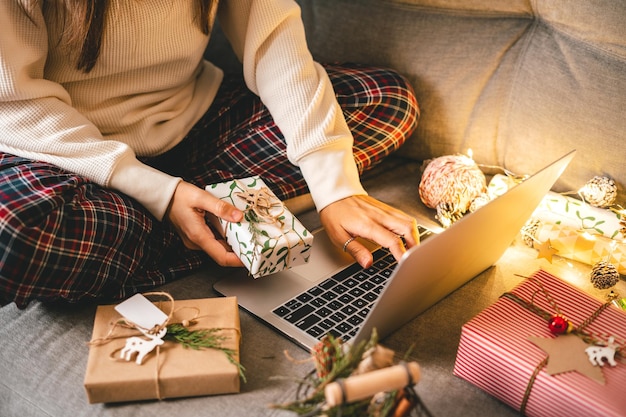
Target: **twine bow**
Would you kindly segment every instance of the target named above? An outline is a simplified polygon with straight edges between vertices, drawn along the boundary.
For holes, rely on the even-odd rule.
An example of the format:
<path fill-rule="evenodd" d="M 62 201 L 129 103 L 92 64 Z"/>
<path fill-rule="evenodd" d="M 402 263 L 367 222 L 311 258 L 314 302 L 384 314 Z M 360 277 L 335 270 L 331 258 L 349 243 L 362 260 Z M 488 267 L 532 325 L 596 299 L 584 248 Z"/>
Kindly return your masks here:
<path fill-rule="evenodd" d="M 174 299 L 169 293 L 163 292 L 145 292 L 143 296 L 162 296 L 169 299 L 171 307 L 167 316 L 167 318 L 161 325 L 155 325 L 152 329 L 145 328 L 125 318 L 117 320 L 109 330 L 109 331 L 104 337 L 93 339 L 87 343 L 92 346 L 99 346 L 120 338 L 125 338 L 129 335 L 115 335 L 116 328 L 135 329 L 141 333 L 155 335 L 168 326 L 174 314 Z"/>
<path fill-rule="evenodd" d="M 277 199 L 267 187 L 263 187 L 259 189 L 253 189 L 243 192 L 236 192 L 234 195 L 244 201 L 247 205 L 246 210 L 252 211 L 257 217 L 267 223 L 279 223 L 282 229 L 283 223 L 281 217 L 285 211 L 284 206 L 281 201 Z M 271 211 L 274 208 L 280 208 L 280 211 L 276 214 L 272 214 Z"/>

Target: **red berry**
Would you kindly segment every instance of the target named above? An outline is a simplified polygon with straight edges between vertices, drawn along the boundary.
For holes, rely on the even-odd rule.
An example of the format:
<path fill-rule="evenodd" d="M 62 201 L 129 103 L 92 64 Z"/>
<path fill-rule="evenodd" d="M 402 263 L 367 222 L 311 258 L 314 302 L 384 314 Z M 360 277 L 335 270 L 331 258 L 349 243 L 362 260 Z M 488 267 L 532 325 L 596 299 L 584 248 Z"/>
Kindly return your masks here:
<path fill-rule="evenodd" d="M 558 335 L 566 333 L 568 329 L 569 325 L 568 320 L 564 317 L 560 315 L 554 315 L 549 321 L 548 325 L 550 330 L 552 334 Z"/>

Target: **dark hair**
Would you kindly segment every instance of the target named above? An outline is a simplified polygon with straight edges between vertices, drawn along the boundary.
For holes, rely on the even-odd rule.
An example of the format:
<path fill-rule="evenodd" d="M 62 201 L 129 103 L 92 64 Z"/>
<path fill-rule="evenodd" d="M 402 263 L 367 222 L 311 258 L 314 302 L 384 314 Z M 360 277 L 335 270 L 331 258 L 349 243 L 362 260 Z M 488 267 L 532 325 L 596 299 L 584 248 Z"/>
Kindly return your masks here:
<path fill-rule="evenodd" d="M 70 51 L 77 51 L 76 64 L 77 69 L 87 72 L 91 71 L 95 65 L 100 53 L 110 0 L 55 0 L 65 5 L 64 16 L 59 16 L 63 26 L 62 45 Z M 196 0 L 197 8 L 196 22 L 204 34 L 210 34 L 212 24 L 217 8 L 218 0 Z M 50 8 L 49 2 L 44 1 L 44 6 Z"/>

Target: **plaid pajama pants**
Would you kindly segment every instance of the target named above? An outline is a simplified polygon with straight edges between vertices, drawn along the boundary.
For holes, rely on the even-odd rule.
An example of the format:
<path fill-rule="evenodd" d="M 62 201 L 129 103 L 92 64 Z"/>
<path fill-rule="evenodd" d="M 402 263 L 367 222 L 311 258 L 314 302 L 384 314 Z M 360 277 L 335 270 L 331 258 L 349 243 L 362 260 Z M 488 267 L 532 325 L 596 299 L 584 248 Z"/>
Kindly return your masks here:
<path fill-rule="evenodd" d="M 204 252 L 187 250 L 168 222 L 160 222 L 133 199 L 52 165 L 0 152 L 0 306 L 13 302 L 23 309 L 31 300 L 75 302 L 90 300 L 116 300 L 150 289 L 185 275 L 211 261 Z M 239 76 L 226 76 L 214 104 L 179 145 L 161 156 L 142 159 L 148 164 L 200 186 L 239 177 L 260 175 L 281 200 L 307 193 L 307 186 L 298 168 L 288 161 L 283 136 L 258 98 L 248 90 Z M 361 174 L 399 147 L 415 128 L 420 113 L 412 90 L 404 79 L 392 71 L 353 65 L 326 66 L 349 127 L 354 135 L 354 156 Z"/>

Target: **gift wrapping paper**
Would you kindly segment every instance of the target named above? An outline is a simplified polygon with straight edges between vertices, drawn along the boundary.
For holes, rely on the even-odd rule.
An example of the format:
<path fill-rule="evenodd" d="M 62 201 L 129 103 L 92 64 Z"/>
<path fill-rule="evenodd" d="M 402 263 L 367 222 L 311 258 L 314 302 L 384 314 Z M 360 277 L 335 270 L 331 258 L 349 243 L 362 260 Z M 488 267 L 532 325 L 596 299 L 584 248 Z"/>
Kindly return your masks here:
<path fill-rule="evenodd" d="M 593 265 L 601 261 L 609 262 L 615 266 L 620 274 L 626 274 L 626 243 L 622 240 L 611 239 L 603 235 L 591 235 L 563 224 L 558 224 L 541 222 L 538 226 L 534 236 L 536 240 L 534 244 L 535 248 L 541 242 L 550 241 L 550 246 L 558 251 L 554 254 L 564 258 L 584 263 L 589 265 Z"/>
<path fill-rule="evenodd" d="M 158 356 L 155 350 L 146 356 L 141 365 L 135 363 L 134 356 L 130 362 L 119 358 L 120 351 L 125 345 L 126 337 L 142 335 L 135 329 L 114 327 L 115 323 L 122 318 L 112 305 L 98 306 L 95 317 L 92 341 L 110 338 L 109 342 L 90 346 L 84 385 L 89 403 L 107 403 L 233 393 L 240 392 L 240 377 L 238 368 L 230 362 L 223 351 L 211 348 L 196 350 L 184 347 L 179 343 L 167 340 L 160 346 Z M 232 349 L 237 353 L 235 359 L 239 360 L 240 325 L 237 301 L 235 297 L 216 298 L 175 301 L 172 323 L 196 317 L 195 323 L 189 327 L 190 330 L 220 328 L 219 334 L 225 338 L 220 344 L 221 347 Z M 169 301 L 154 303 L 164 311 L 170 309 Z"/>
<path fill-rule="evenodd" d="M 491 179 L 488 184 L 487 188 L 487 192 L 490 198 L 493 199 L 500 196 L 505 193 L 511 188 L 519 183 L 521 180 L 507 175 L 499 174 L 495 174 Z"/>
<path fill-rule="evenodd" d="M 615 265 L 620 274 L 626 274 L 626 220 L 623 215 L 610 209 L 594 207 L 578 199 L 553 192 L 548 192 L 533 213 L 530 219 L 539 221 L 537 229 L 533 231 L 534 247 L 549 240 L 552 248 L 559 251 L 555 254 L 561 257 L 590 265 L 594 265 L 601 261 L 609 262 Z M 499 196 L 515 185 L 515 179 L 497 173 L 492 179 L 489 185 L 489 190 L 493 198 Z"/>
<path fill-rule="evenodd" d="M 313 236 L 270 190 L 259 177 L 250 177 L 206 186 L 205 189 L 213 195 L 234 205 L 245 213 L 244 219 L 238 223 L 232 223 L 219 219 L 219 227 L 226 240 L 254 278 L 258 278 L 308 262 L 313 242 Z M 259 201 L 265 202 L 269 199 L 267 210 L 268 218 L 259 217 L 255 211 L 254 200 L 259 200 L 260 192 L 265 192 Z"/>
<path fill-rule="evenodd" d="M 610 239 L 617 239 L 622 240 L 626 238 L 623 232 L 626 228 L 626 224 L 620 223 L 625 220 L 623 215 L 609 209 L 598 208 L 578 199 L 549 191 L 542 200 L 531 217 L 547 224 L 557 224 L 564 228 L 569 228 L 575 230 L 587 231 L 591 234 L 600 235 Z"/>
<path fill-rule="evenodd" d="M 519 411 L 534 370 L 547 356 L 546 352 L 530 341 L 528 337 L 559 338 L 550 332 L 546 319 L 507 297 L 502 297 L 496 303 L 484 310 L 463 326 L 454 371 L 455 375 L 468 381 Z M 604 385 L 576 371 L 572 371 L 550 376 L 543 367 L 532 384 L 525 411 L 527 416 L 566 416 L 570 417 L 609 416 L 626 416 L 626 363 L 621 359 L 614 368 L 606 364 L 602 368 L 605 381 Z M 600 307 L 602 303 L 565 282 L 543 271 L 537 271 L 533 277 L 542 283 L 564 315 L 577 327 Z M 591 333 L 612 335 L 623 344 L 626 339 L 626 314 L 610 305 L 586 329 Z M 542 294 L 537 284 L 531 280 L 525 280 L 510 292 L 550 313 L 554 312 L 551 305 Z"/>
<path fill-rule="evenodd" d="M 598 208 L 572 196 L 557 193 L 550 191 L 544 197 L 530 218 L 536 219 L 546 224 L 555 224 L 565 228 L 582 231 L 586 231 L 590 234 L 602 236 L 609 239 L 626 240 L 626 215 L 608 208 Z M 489 195 L 494 198 L 503 194 L 518 183 L 514 178 L 500 174 L 495 174 L 488 185 Z"/>

